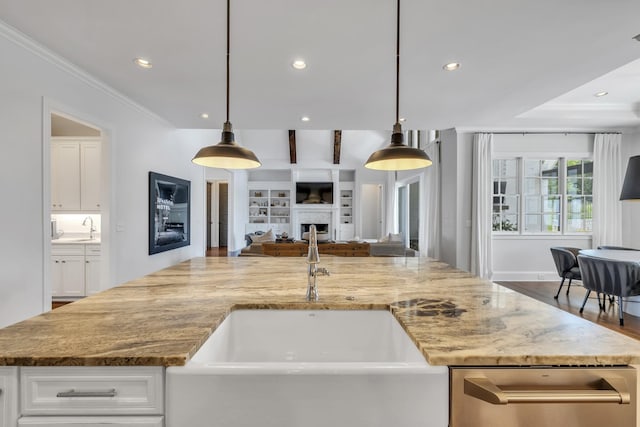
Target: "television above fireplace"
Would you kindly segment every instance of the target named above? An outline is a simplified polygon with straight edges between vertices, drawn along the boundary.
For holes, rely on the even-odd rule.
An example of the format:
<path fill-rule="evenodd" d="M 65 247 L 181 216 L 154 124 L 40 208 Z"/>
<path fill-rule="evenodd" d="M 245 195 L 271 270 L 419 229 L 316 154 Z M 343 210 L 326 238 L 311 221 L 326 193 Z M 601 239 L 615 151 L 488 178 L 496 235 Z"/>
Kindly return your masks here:
<path fill-rule="evenodd" d="M 296 204 L 333 204 L 333 182 L 296 182 Z"/>

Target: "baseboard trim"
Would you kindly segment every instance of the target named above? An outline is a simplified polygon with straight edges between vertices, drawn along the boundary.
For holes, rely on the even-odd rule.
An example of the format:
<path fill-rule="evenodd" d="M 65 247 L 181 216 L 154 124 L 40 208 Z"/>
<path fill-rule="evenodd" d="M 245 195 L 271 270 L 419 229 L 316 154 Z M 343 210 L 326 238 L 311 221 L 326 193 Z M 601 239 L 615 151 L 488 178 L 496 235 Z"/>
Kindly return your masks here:
<path fill-rule="evenodd" d="M 534 281 L 553 281 L 560 280 L 557 272 L 553 271 L 498 271 L 493 273 L 491 281 L 525 281 L 529 282 Z"/>

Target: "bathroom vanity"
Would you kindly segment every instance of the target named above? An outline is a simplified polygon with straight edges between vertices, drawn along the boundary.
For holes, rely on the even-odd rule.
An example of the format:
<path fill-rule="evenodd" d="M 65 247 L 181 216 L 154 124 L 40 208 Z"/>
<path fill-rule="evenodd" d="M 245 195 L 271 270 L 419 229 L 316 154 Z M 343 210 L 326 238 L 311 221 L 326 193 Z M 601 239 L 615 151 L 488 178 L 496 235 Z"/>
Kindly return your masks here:
<path fill-rule="evenodd" d="M 0 376 L 4 388 L 0 394 L 0 404 L 7 405 L 0 426 L 29 425 L 96 425 L 180 427 L 181 420 L 172 420 L 170 371 L 198 363 L 197 353 L 231 312 L 247 309 L 332 310 L 388 310 L 429 367 L 453 372 L 458 368 L 518 368 L 513 377 L 524 368 L 543 368 L 625 367 L 640 363 L 640 342 L 441 263 L 419 258 L 357 258 L 323 257 L 321 263 L 332 275 L 319 278 L 319 302 L 305 302 L 307 266 L 302 258 L 195 258 L 193 259 L 0 330 Z M 635 372 L 625 384 L 633 405 L 633 416 L 637 418 Z M 444 399 L 449 402 L 449 383 L 438 385 Z M 442 404 L 440 416 L 448 419 L 449 408 Z M 275 389 L 260 396 L 278 397 Z M 427 420 L 420 425 L 443 427 Z M 247 425 L 230 421 L 224 426 Z M 343 326 L 332 326 L 338 335 Z M 229 390 L 238 385 L 227 381 Z M 384 365 L 379 370 L 394 370 Z M 7 421 L 6 414 L 15 414 Z"/>

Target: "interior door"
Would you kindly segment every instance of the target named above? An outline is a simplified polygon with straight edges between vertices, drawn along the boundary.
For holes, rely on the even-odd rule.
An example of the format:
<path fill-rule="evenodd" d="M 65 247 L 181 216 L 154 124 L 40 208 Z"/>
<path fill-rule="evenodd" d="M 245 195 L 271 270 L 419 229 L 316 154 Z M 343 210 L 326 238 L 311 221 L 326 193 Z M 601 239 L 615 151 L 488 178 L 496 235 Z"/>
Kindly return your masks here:
<path fill-rule="evenodd" d="M 365 239 L 377 239 L 381 237 L 382 233 L 382 186 L 378 184 L 363 184 L 361 187 L 361 207 L 360 212 L 362 228 L 362 233 L 361 237 Z"/>
<path fill-rule="evenodd" d="M 212 224 L 213 219 L 212 218 L 212 210 L 211 206 L 212 198 L 212 184 L 209 182 L 207 182 L 206 197 L 206 236 L 207 241 L 206 244 L 206 248 L 209 249 L 212 247 L 212 238 L 211 234 Z"/>
<path fill-rule="evenodd" d="M 219 201 L 218 205 L 219 209 L 218 215 L 219 219 L 219 247 L 227 247 L 228 245 L 227 239 L 228 233 L 228 183 L 222 181 L 219 185 Z"/>

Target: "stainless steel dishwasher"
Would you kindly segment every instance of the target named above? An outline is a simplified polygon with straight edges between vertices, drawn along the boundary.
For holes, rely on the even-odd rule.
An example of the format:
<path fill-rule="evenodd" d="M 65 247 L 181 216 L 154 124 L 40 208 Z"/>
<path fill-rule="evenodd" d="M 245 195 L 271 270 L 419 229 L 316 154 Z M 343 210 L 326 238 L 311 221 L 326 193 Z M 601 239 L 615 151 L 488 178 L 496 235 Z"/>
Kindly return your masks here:
<path fill-rule="evenodd" d="M 483 368 L 452 367 L 450 371 L 450 427 L 549 427 L 553 426 L 572 427 L 608 426 L 625 427 L 636 427 L 637 385 L 637 373 L 634 367 L 603 367 L 583 368 L 565 367 Z"/>

